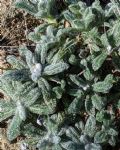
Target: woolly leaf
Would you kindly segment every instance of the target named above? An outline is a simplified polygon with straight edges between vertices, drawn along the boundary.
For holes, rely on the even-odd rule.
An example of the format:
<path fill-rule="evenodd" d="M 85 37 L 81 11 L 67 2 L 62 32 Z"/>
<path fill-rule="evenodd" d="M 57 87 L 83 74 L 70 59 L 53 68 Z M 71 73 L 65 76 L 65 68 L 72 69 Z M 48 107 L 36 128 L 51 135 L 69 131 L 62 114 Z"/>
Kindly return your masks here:
<path fill-rule="evenodd" d="M 84 77 L 89 81 L 91 81 L 94 77 L 94 76 L 89 68 L 86 67 L 85 71 L 83 73 Z"/>
<path fill-rule="evenodd" d="M 107 142 L 107 141 L 109 137 L 109 135 L 104 131 L 100 131 L 96 133 L 94 138 L 94 142 L 97 143 L 103 143 Z"/>
<path fill-rule="evenodd" d="M 15 107 L 11 102 L 7 102 L 4 100 L 0 100 L 0 122 L 1 122 L 10 117 L 14 114 L 15 110 L 15 108 L 13 107 Z"/>
<path fill-rule="evenodd" d="M 17 109 L 20 119 L 24 121 L 26 120 L 26 110 L 24 106 L 22 105 L 20 101 L 17 101 Z"/>
<path fill-rule="evenodd" d="M 80 132 L 83 132 L 85 128 L 84 124 L 81 120 L 80 122 L 76 123 L 75 126 Z"/>
<path fill-rule="evenodd" d="M 20 69 L 22 70 L 10 70 L 6 72 L 3 74 L 2 73 L 1 79 L 3 79 L 3 78 L 7 80 L 20 81 L 26 81 L 30 80 L 29 76 L 30 78 L 30 72 L 29 71 L 25 69 Z"/>
<path fill-rule="evenodd" d="M 61 99 L 64 91 L 63 90 L 62 88 L 58 86 L 59 87 L 54 87 L 53 90 L 53 92 L 55 92 L 57 99 Z"/>
<path fill-rule="evenodd" d="M 111 88 L 112 88 L 113 84 L 113 77 L 110 73 L 109 75 L 107 75 L 105 79 L 103 80 L 105 81 L 98 82 L 94 84 L 93 85 L 93 90 L 96 92 L 108 93 Z"/>
<path fill-rule="evenodd" d="M 12 141 L 17 138 L 20 134 L 20 128 L 22 121 L 20 117 L 19 116 L 18 112 L 16 110 L 16 113 L 11 122 L 8 128 L 7 132 L 7 136 L 9 141 Z"/>
<path fill-rule="evenodd" d="M 36 104 L 29 107 L 29 109 L 30 111 L 36 114 L 44 115 L 53 114 L 55 112 L 56 104 L 55 107 L 50 106 L 52 107 L 49 109 L 49 107 L 44 104 Z"/>
<path fill-rule="evenodd" d="M 105 106 L 105 99 L 106 101 L 105 97 L 100 97 L 100 96 L 96 94 L 91 97 L 93 106 L 97 109 L 100 110 Z"/>
<path fill-rule="evenodd" d="M 42 74 L 42 65 L 40 63 L 36 63 L 33 67 L 32 65 L 31 72 L 31 79 L 35 82 L 37 82 L 41 76 Z"/>
<path fill-rule="evenodd" d="M 72 13 L 77 15 L 78 13 L 79 15 L 79 10 L 80 8 L 78 4 L 71 4 L 69 7 L 69 9 Z"/>
<path fill-rule="evenodd" d="M 85 145 L 85 150 L 102 150 L 102 147 L 98 144 L 94 143 L 90 143 L 90 144 Z"/>
<path fill-rule="evenodd" d="M 116 136 L 118 135 L 118 131 L 114 130 L 116 129 L 110 128 L 108 132 L 109 135 Z"/>
<path fill-rule="evenodd" d="M 16 0 L 15 3 L 16 8 L 24 9 L 26 11 L 32 14 L 33 14 L 37 13 L 38 9 L 37 11 L 37 5 L 36 5 L 33 3 L 29 3 L 29 1 L 24 0 L 26 1 L 22 0 Z M 33 4 L 34 4 L 34 5 L 33 6 Z"/>
<path fill-rule="evenodd" d="M 86 97 L 85 104 L 85 109 L 88 114 L 93 116 L 94 114 L 95 116 L 95 109 L 90 98 L 88 97 Z"/>
<path fill-rule="evenodd" d="M 111 137 L 108 142 L 109 142 L 109 143 L 111 146 L 115 146 L 116 144 L 116 138 L 113 136 L 111 136 Z"/>
<path fill-rule="evenodd" d="M 82 88 L 84 88 L 82 89 L 86 91 L 89 87 L 89 85 L 87 85 L 85 81 L 81 78 L 76 75 L 69 75 L 70 78 L 73 83 Z"/>
<path fill-rule="evenodd" d="M 107 53 L 106 52 L 102 52 L 101 54 L 94 59 L 93 58 L 92 66 L 95 72 L 96 71 L 97 71 L 102 65 L 107 57 Z"/>
<path fill-rule="evenodd" d="M 84 146 L 77 143 L 71 142 L 73 141 L 69 141 L 61 144 L 64 149 L 69 150 L 77 150 L 84 149 Z"/>
<path fill-rule="evenodd" d="M 53 75 L 63 72 L 63 71 L 68 69 L 69 68 L 68 64 L 61 62 L 58 63 L 49 65 L 50 66 L 45 67 L 44 72 L 42 72 L 46 75 Z"/>
<path fill-rule="evenodd" d="M 27 68 L 26 65 L 27 64 L 23 61 L 17 58 L 13 55 L 9 55 L 11 56 L 8 56 L 6 60 L 7 60 L 7 62 L 11 64 L 12 68 L 17 69 L 23 69 Z"/>
<path fill-rule="evenodd" d="M 78 98 L 73 99 L 72 103 L 69 105 L 68 109 L 68 113 L 79 113 L 83 105 L 83 103 L 82 99 L 78 97 Z"/>
<path fill-rule="evenodd" d="M 96 121 L 95 117 L 91 116 L 87 119 L 87 121 L 85 125 L 85 133 L 91 137 L 93 137 L 96 131 Z"/>

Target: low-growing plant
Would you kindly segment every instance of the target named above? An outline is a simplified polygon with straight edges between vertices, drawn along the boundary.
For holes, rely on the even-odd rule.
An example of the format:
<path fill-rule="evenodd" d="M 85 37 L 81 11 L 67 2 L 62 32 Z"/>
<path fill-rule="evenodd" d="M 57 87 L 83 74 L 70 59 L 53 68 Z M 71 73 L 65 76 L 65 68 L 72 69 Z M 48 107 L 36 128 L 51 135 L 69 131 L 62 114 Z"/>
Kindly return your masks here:
<path fill-rule="evenodd" d="M 120 127 L 120 116 L 119 112 L 120 106 L 120 90 L 119 86 L 120 78 L 120 12 L 120 4 L 119 0 L 113 0 L 104 7 L 101 6 L 99 0 L 96 0 L 89 8 L 85 3 L 80 0 L 69 0 L 59 1 L 60 6 L 58 9 L 57 6 L 58 0 L 36 0 L 32 1 L 28 0 L 15 0 L 15 6 L 24 10 L 38 18 L 43 19 L 44 23 L 35 28 L 34 31 L 28 34 L 27 38 L 37 44 L 33 52 L 25 45 L 20 46 L 19 51 L 20 57 L 12 56 L 7 56 L 7 62 L 11 65 L 10 69 L 4 71 L 0 78 L 0 88 L 6 99 L 1 99 L 0 104 L 0 121 L 9 120 L 8 123 L 7 137 L 9 141 L 12 141 L 21 135 L 25 137 L 21 144 L 21 149 L 27 149 L 27 145 L 32 146 L 34 150 L 37 148 L 41 150 L 98 150 L 107 149 L 107 146 L 111 145 L 112 147 L 119 146 L 120 142 Z"/>

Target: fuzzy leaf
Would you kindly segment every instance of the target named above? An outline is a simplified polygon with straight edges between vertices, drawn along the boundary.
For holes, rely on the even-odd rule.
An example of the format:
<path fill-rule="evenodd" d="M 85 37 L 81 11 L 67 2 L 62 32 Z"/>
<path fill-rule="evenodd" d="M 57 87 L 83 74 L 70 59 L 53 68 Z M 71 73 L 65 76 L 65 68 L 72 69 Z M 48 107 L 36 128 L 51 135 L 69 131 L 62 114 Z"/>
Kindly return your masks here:
<path fill-rule="evenodd" d="M 38 9 L 37 11 L 37 5 L 33 5 L 34 3 L 33 4 L 29 3 L 29 1 L 24 0 L 26 1 L 22 0 L 16 0 L 15 3 L 16 8 L 24 9 L 26 11 L 32 14 L 33 14 L 37 13 Z"/>
<path fill-rule="evenodd" d="M 85 109 L 88 114 L 94 116 L 95 114 L 95 109 L 90 98 L 88 97 L 86 97 L 85 104 Z"/>
<path fill-rule="evenodd" d="M 7 62 L 11 64 L 12 66 L 12 68 L 17 69 L 23 69 L 27 68 L 26 63 L 23 61 L 17 58 L 13 55 L 11 55 L 7 57 Z"/>
<path fill-rule="evenodd" d="M 53 114 L 55 111 L 55 110 L 56 104 L 55 107 L 52 108 L 52 106 L 49 110 L 49 107 L 44 104 L 39 105 L 41 104 L 36 104 L 29 107 L 29 109 L 30 111 L 36 114 L 43 115 Z"/>
<path fill-rule="evenodd" d="M 11 122 L 8 128 L 7 132 L 7 136 L 9 141 L 12 141 L 17 138 L 20 134 L 20 126 L 22 122 L 21 118 L 20 118 L 18 113 L 16 110 L 16 113 Z"/>
<path fill-rule="evenodd" d="M 113 75 L 109 74 L 110 75 L 107 75 L 105 79 L 103 80 L 105 81 L 98 82 L 94 84 L 93 85 L 93 90 L 96 92 L 108 93 L 111 88 L 112 88 L 113 84 Z"/>
<path fill-rule="evenodd" d="M 99 144 L 91 143 L 86 145 L 85 146 L 85 150 L 102 150 L 102 148 Z"/>
<path fill-rule="evenodd" d="M 61 144 L 62 146 L 65 150 L 79 150 L 82 149 L 80 150 L 84 149 L 84 146 L 77 143 L 71 142 L 73 141 L 69 141 Z"/>
<path fill-rule="evenodd" d="M 0 122 L 1 122 L 10 117 L 14 114 L 15 110 L 15 106 L 10 102 L 6 102 L 5 100 L 0 100 Z"/>
<path fill-rule="evenodd" d="M 94 59 L 93 58 L 92 66 L 95 72 L 96 71 L 97 71 L 102 65 L 107 57 L 107 53 L 106 52 L 102 52 L 101 54 Z"/>
<path fill-rule="evenodd" d="M 100 131 L 96 133 L 94 138 L 94 142 L 97 143 L 103 143 L 107 142 L 108 138 L 109 138 L 108 134 L 104 131 Z"/>
<path fill-rule="evenodd" d="M 78 98 L 73 99 L 72 103 L 69 105 L 68 109 L 68 113 L 74 113 L 72 114 L 76 113 L 79 113 L 83 105 L 83 103 L 82 99 L 78 97 Z"/>
<path fill-rule="evenodd" d="M 106 101 L 105 97 L 100 97 L 100 96 L 96 94 L 91 97 L 93 106 L 97 109 L 100 110 L 105 106 L 105 99 Z"/>
<path fill-rule="evenodd" d="M 54 75 L 62 72 L 68 69 L 69 68 L 68 64 L 61 62 L 58 63 L 49 65 L 50 66 L 45 67 L 44 72 L 42 72 L 46 75 Z"/>
<path fill-rule="evenodd" d="M 93 137 L 96 131 L 96 121 L 95 117 L 91 116 L 87 119 L 87 121 L 85 127 L 85 133 L 91 137 Z"/>

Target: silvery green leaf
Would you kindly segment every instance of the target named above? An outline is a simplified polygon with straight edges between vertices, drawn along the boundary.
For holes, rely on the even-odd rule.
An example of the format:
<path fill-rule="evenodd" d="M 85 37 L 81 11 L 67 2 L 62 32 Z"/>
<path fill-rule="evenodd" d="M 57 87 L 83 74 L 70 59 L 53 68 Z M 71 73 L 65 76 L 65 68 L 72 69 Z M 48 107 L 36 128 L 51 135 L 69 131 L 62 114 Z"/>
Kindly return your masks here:
<path fill-rule="evenodd" d="M 14 3 L 16 8 L 19 8 L 24 10 L 31 14 L 33 14 L 37 13 L 38 9 L 37 10 L 37 5 L 35 5 L 37 4 L 33 5 L 27 1 L 25 0 L 16 0 L 15 3 Z"/>
<path fill-rule="evenodd" d="M 25 84 L 20 83 L 14 84 L 14 85 L 13 91 L 15 91 L 12 97 L 14 96 L 14 100 L 15 98 L 14 102 L 15 101 L 20 100 L 25 106 L 26 107 L 28 107 L 34 103 L 38 100 L 39 97 L 40 99 L 41 92 L 38 88 L 34 82 L 30 81 L 28 82 L 23 83 Z M 16 87 L 17 85 L 17 89 Z M 13 86 L 13 83 L 12 84 Z"/>
<path fill-rule="evenodd" d="M 48 52 L 48 56 L 46 58 L 47 63 L 50 64 L 52 63 L 52 60 L 57 51 L 57 48 L 53 49 L 51 50 L 53 51 Z"/>
<path fill-rule="evenodd" d="M 34 29 L 35 33 L 39 33 L 43 34 L 46 30 L 46 29 L 48 26 L 48 24 L 46 23 L 42 23 L 44 24 L 41 24 Z"/>
<path fill-rule="evenodd" d="M 90 69 L 87 67 L 86 68 L 83 73 L 84 77 L 89 81 L 93 80 L 94 76 Z"/>
<path fill-rule="evenodd" d="M 42 86 L 46 88 L 46 91 L 50 91 L 51 89 L 49 82 L 44 78 L 41 77 L 39 81 L 41 84 L 39 87 L 42 88 Z"/>
<path fill-rule="evenodd" d="M 54 38 L 54 29 L 52 25 L 49 25 L 46 30 L 46 33 L 49 37 L 53 38 L 52 37 Z"/>
<path fill-rule="evenodd" d="M 55 87 L 52 89 L 55 94 L 56 94 L 56 98 L 59 99 L 61 99 L 64 91 L 63 90 L 61 87 L 57 86 L 58 87 Z"/>
<path fill-rule="evenodd" d="M 83 121 L 81 121 L 77 123 L 76 122 L 75 127 L 80 131 L 78 132 L 82 132 L 80 133 L 84 132 L 85 127 Z"/>
<path fill-rule="evenodd" d="M 80 1 L 78 0 L 65 0 L 66 3 L 71 4 L 75 4 Z"/>
<path fill-rule="evenodd" d="M 20 101 L 17 101 L 17 109 L 20 119 L 24 121 L 26 120 L 26 116 L 27 114 L 26 113 L 26 109 L 25 108 Z"/>
<path fill-rule="evenodd" d="M 46 59 L 47 55 L 47 53 L 48 49 L 46 45 L 43 45 L 41 48 L 41 54 L 40 52 L 41 60 L 41 64 L 45 64 Z"/>
<path fill-rule="evenodd" d="M 25 58 L 26 58 L 26 62 L 30 69 L 34 64 L 35 62 L 35 60 L 34 56 L 32 52 L 28 50 L 26 53 Z"/>
<path fill-rule="evenodd" d="M 85 144 L 85 145 L 89 143 L 90 142 L 90 138 L 86 135 L 81 135 L 80 138 L 81 143 Z"/>
<path fill-rule="evenodd" d="M 113 136 L 117 136 L 118 135 L 118 131 L 114 130 L 116 129 L 111 128 L 108 130 L 108 134 Z"/>
<path fill-rule="evenodd" d="M 94 43 L 91 45 L 91 49 L 96 52 L 100 51 L 100 47 L 98 46 Z"/>
<path fill-rule="evenodd" d="M 74 14 L 78 15 L 79 14 L 79 10 L 80 8 L 78 4 L 72 4 L 69 6 L 69 10 Z"/>
<path fill-rule="evenodd" d="M 107 75 L 105 79 L 103 80 L 105 81 L 101 81 L 93 84 L 93 89 L 95 92 L 108 93 L 111 88 L 112 88 L 113 84 L 113 77 L 110 73 L 109 75 Z"/>
<path fill-rule="evenodd" d="M 104 107 L 106 103 L 106 99 L 107 98 L 103 97 L 100 96 L 96 94 L 91 97 L 93 106 L 97 109 L 100 110 L 103 108 L 104 108 Z"/>
<path fill-rule="evenodd" d="M 73 14 L 68 10 L 67 9 L 64 13 L 63 11 L 63 14 L 66 20 L 71 22 L 75 19 L 75 15 Z"/>
<path fill-rule="evenodd" d="M 111 136 L 108 142 L 111 146 L 115 146 L 116 145 L 116 141 L 117 141 L 115 137 L 113 136 Z"/>
<path fill-rule="evenodd" d="M 75 35 L 76 37 L 79 33 L 79 30 L 76 29 L 71 27 L 66 27 L 68 28 L 63 28 L 59 29 L 56 36 L 61 39 L 66 37 L 69 36 L 70 38 L 74 38 Z"/>
<path fill-rule="evenodd" d="M 108 141 L 109 137 L 108 133 L 104 131 L 100 131 L 96 133 L 94 137 L 94 142 L 97 143 L 104 143 Z"/>
<path fill-rule="evenodd" d="M 30 105 L 29 109 L 31 112 L 37 114 L 42 115 L 46 115 L 51 114 L 55 112 L 55 107 L 52 108 L 52 106 L 49 110 L 49 107 L 47 105 L 43 104 L 35 104 L 31 106 Z"/>
<path fill-rule="evenodd" d="M 45 21 L 49 22 L 50 23 L 56 23 L 56 19 L 55 18 L 58 13 L 56 8 L 55 5 L 55 1 L 53 0 L 48 0 L 50 1 L 44 0 L 45 1 L 40 0 L 38 4 L 38 14 L 37 12 L 36 17 L 42 18 L 46 20 Z"/>
<path fill-rule="evenodd" d="M 72 54 L 69 59 L 69 63 L 73 65 L 75 65 L 79 64 L 79 61 L 76 57 L 76 56 Z"/>
<path fill-rule="evenodd" d="M 13 104 L 10 102 L 8 102 L 5 100 L 0 99 L 0 122 L 1 122 L 10 117 L 14 114 L 15 110 L 15 108 L 14 104 Z"/>
<path fill-rule="evenodd" d="M 3 74 L 2 74 L 1 78 L 3 79 L 3 78 L 7 80 L 20 81 L 26 81 L 30 80 L 30 74 L 29 70 L 25 69 L 20 69 L 22 70 L 11 70 L 7 71 Z"/>
<path fill-rule="evenodd" d="M 99 0 L 95 0 L 92 4 L 92 8 L 94 8 L 98 10 L 99 11 L 103 11 L 102 6 L 101 8 L 100 1 Z"/>
<path fill-rule="evenodd" d="M 40 33 L 31 32 L 27 35 L 27 39 L 28 39 L 36 43 L 40 41 L 41 37 Z"/>
<path fill-rule="evenodd" d="M 24 44 L 25 45 L 21 45 L 18 50 L 19 50 L 20 56 L 25 57 L 28 51 L 29 51 L 26 45 Z"/>
<path fill-rule="evenodd" d="M 31 139 L 32 138 L 31 142 L 32 141 L 34 137 L 35 139 L 34 143 L 35 142 L 38 142 L 40 139 L 42 135 L 43 137 L 46 133 L 46 131 L 41 129 L 39 128 L 41 127 L 34 127 L 36 126 L 31 123 L 27 123 L 29 124 L 25 124 L 21 129 L 22 134 L 25 135 L 25 136 L 30 138 Z M 28 142 L 27 140 L 26 142 Z M 28 144 L 30 144 L 29 142 Z"/>
<path fill-rule="evenodd" d="M 95 143 L 91 143 L 86 145 L 85 146 L 85 150 L 102 150 L 102 149 L 101 145 Z"/>
<path fill-rule="evenodd" d="M 44 72 L 42 72 L 46 75 L 54 75 L 62 72 L 68 69 L 69 67 L 69 65 L 63 62 L 59 62 L 59 63 L 49 65 L 44 68 Z"/>
<path fill-rule="evenodd" d="M 112 122 L 110 114 L 106 111 L 101 110 L 100 112 L 97 112 L 96 116 L 96 120 L 100 122 L 103 122 L 105 124 L 106 123 L 110 124 L 109 123 L 111 119 Z"/>
<path fill-rule="evenodd" d="M 40 78 L 42 74 L 42 65 L 39 63 L 37 63 L 31 67 L 31 79 L 36 82 L 36 80 L 37 82 L 39 78 Z"/>
<path fill-rule="evenodd" d="M 79 113 L 83 105 L 83 100 L 82 99 L 78 97 L 78 98 L 73 99 L 73 100 L 69 106 L 68 109 L 68 113 L 73 113 L 71 114 L 78 113 Z"/>
<path fill-rule="evenodd" d="M 76 19 L 72 21 L 72 27 L 79 29 L 81 31 L 85 29 L 84 21 L 81 19 L 82 20 Z"/>
<path fill-rule="evenodd" d="M 17 110 L 15 114 L 15 115 L 12 120 L 9 126 L 8 127 L 7 133 L 7 137 L 9 141 L 12 141 L 17 138 L 20 134 L 20 128 L 22 121 L 22 120 L 19 116 L 19 114 Z"/>
<path fill-rule="evenodd" d="M 92 12 L 92 10 L 89 6 L 87 9 L 86 7 L 84 14 L 83 12 L 83 16 L 85 27 L 85 29 L 87 29 L 92 21 L 93 21 L 95 16 Z"/>
<path fill-rule="evenodd" d="M 49 24 L 44 23 L 42 24 L 41 24 L 35 28 L 33 32 L 30 32 L 27 36 L 28 39 L 33 41 L 37 43 L 38 42 L 41 40 L 41 35 L 45 32 L 48 25 Z"/>
<path fill-rule="evenodd" d="M 76 132 L 78 131 L 74 129 L 76 128 L 70 127 L 66 130 L 66 134 L 70 139 L 71 137 L 72 141 L 76 142 L 75 143 L 79 142 L 78 143 L 80 142 L 79 137 L 80 137 L 80 133 L 78 132 Z"/>
<path fill-rule="evenodd" d="M 85 125 L 85 133 L 91 137 L 94 137 L 96 130 L 96 121 L 95 117 L 91 116 L 87 119 L 87 121 Z"/>
<path fill-rule="evenodd" d="M 70 89 L 69 91 L 68 89 L 68 94 L 72 96 L 81 98 L 83 94 L 83 91 L 79 89 Z"/>
<path fill-rule="evenodd" d="M 95 114 L 95 108 L 92 103 L 91 99 L 88 97 L 86 97 L 85 102 L 85 109 L 88 114 L 94 116 Z"/>
<path fill-rule="evenodd" d="M 108 45 L 111 45 L 109 43 L 108 36 L 105 32 L 103 35 L 102 33 L 101 40 L 101 41 L 105 48 L 106 47 L 107 49 Z"/>
<path fill-rule="evenodd" d="M 66 150 L 84 150 L 84 145 L 72 142 L 73 141 L 69 141 L 61 143 L 62 147 Z"/>
<path fill-rule="evenodd" d="M 78 86 L 84 89 L 84 90 L 88 90 L 86 89 L 87 87 L 87 85 L 85 81 L 81 78 L 76 75 L 69 75 L 71 81 Z"/>
<path fill-rule="evenodd" d="M 92 66 L 95 72 L 96 71 L 102 66 L 102 65 L 106 59 L 107 57 L 107 53 L 103 51 L 102 53 L 95 58 L 94 58 L 92 62 Z"/>
<path fill-rule="evenodd" d="M 30 106 L 34 103 L 39 99 L 41 95 L 41 91 L 36 87 L 37 88 L 34 88 L 28 92 L 25 96 L 24 98 L 23 96 L 22 103 L 23 101 L 26 107 Z M 26 101 L 27 100 L 29 101 Z"/>
<path fill-rule="evenodd" d="M 8 55 L 6 59 L 7 61 L 7 62 L 11 64 L 12 68 L 17 69 L 22 69 L 27 68 L 26 63 L 20 59 L 19 59 L 13 55 L 9 55 L 9 57 Z"/>

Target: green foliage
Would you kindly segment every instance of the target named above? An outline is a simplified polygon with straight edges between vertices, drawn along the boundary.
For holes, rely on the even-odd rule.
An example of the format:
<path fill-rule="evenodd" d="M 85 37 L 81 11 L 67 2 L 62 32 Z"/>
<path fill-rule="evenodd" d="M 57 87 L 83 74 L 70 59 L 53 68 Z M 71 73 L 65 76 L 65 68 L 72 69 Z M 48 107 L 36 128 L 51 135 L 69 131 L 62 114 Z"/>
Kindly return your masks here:
<path fill-rule="evenodd" d="M 11 64 L 11 68 L 4 70 L 3 74 L 0 77 L 0 92 L 4 93 L 4 98 L 0 100 L 0 122 L 8 121 L 7 137 L 10 142 L 22 135 L 26 137 L 22 142 L 21 147 L 28 145 L 33 147 L 33 149 L 46 150 L 99 150 L 106 149 L 106 146 L 110 145 L 112 146 L 119 145 L 119 126 L 120 122 L 118 114 L 120 107 L 120 87 L 119 83 L 120 79 L 119 75 L 120 65 L 120 4 L 118 0 L 112 0 L 104 9 L 100 4 L 99 0 L 96 0 L 89 8 L 85 3 L 80 0 L 69 0 L 59 1 L 60 6 L 58 9 L 57 5 L 58 1 L 52 0 L 36 0 L 32 1 L 28 0 L 15 0 L 16 7 L 22 9 L 38 18 L 43 19 L 44 23 L 35 28 L 34 31 L 28 34 L 27 38 L 37 44 L 32 52 L 26 45 L 20 46 L 19 51 L 20 56 L 7 56 L 7 62 Z M 69 23 L 69 28 L 64 24 Z"/>

